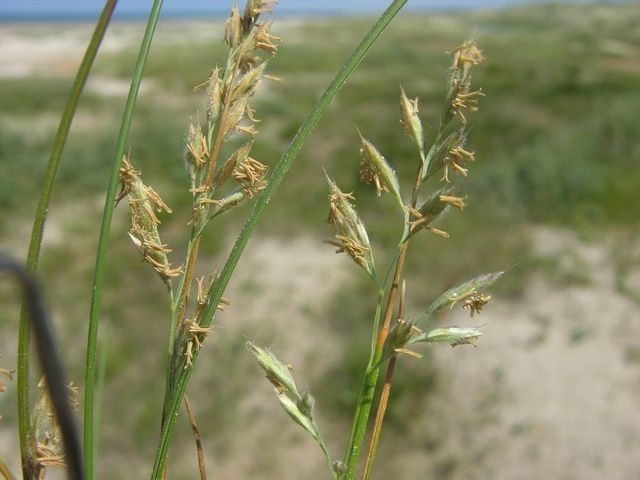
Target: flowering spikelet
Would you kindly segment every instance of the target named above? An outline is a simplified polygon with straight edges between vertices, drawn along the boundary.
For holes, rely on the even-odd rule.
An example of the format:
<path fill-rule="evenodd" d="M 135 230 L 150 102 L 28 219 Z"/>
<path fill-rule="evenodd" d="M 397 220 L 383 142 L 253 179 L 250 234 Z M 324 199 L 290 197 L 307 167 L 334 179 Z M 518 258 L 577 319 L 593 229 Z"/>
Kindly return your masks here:
<path fill-rule="evenodd" d="M 185 352 L 185 363 L 184 368 L 192 366 L 194 355 L 194 351 L 197 351 L 201 348 L 204 341 L 212 330 L 213 329 L 199 326 L 194 320 L 191 320 L 188 325 L 188 332 L 190 336 Z"/>
<path fill-rule="evenodd" d="M 482 308 L 491 300 L 492 296 L 481 294 L 474 294 L 470 297 L 464 302 L 463 308 L 469 309 L 471 318 L 476 313 L 480 313 Z"/>
<path fill-rule="evenodd" d="M 329 200 L 329 209 L 328 223 L 336 228 L 336 233 L 335 239 L 326 242 L 339 248 L 336 253 L 345 252 L 373 278 L 375 279 L 375 269 L 373 257 L 369 240 L 366 230 L 356 211 L 351 202 L 354 198 L 351 194 L 342 192 L 333 181 L 326 177 L 330 187 Z"/>
<path fill-rule="evenodd" d="M 439 296 L 426 310 L 425 316 L 428 316 L 447 307 L 451 308 L 460 301 L 466 301 L 470 300 L 468 308 L 473 308 L 472 312 L 474 311 L 478 312 L 481 307 L 486 304 L 490 297 L 482 295 L 484 291 L 494 284 L 505 272 L 504 270 L 480 275 L 462 284 L 448 290 Z"/>
<path fill-rule="evenodd" d="M 475 161 L 475 152 L 466 150 L 460 146 L 455 146 L 446 155 L 443 160 L 444 168 L 444 173 L 441 180 L 443 181 L 450 182 L 448 174 L 450 168 L 455 172 L 465 177 L 468 175 L 468 169 L 463 167 L 462 164 Z"/>
<path fill-rule="evenodd" d="M 479 337 L 483 335 L 476 327 L 459 327 L 455 326 L 453 327 L 437 328 L 421 335 L 414 337 L 409 343 L 448 343 L 453 347 L 467 344 L 477 346 L 476 343 Z"/>
<path fill-rule="evenodd" d="M 449 90 L 443 115 L 443 124 L 447 124 L 456 115 L 464 125 L 467 121 L 464 110 L 471 112 L 478 111 L 477 103 L 480 97 L 484 95 L 481 89 L 471 91 L 471 70 L 473 66 L 478 64 L 485 59 L 482 53 L 478 48 L 474 40 L 468 40 L 451 52 L 452 58 L 451 73 L 449 83 Z"/>
<path fill-rule="evenodd" d="M 130 226 L 129 235 L 131 239 L 141 252 L 143 259 L 151 265 L 161 277 L 165 283 L 182 272 L 180 268 L 175 269 L 171 267 L 167 255 L 171 250 L 161 241 L 158 230 L 159 221 L 154 210 L 172 212 L 168 207 L 151 187 L 144 185 L 140 177 L 140 172 L 133 168 L 128 159 L 124 156 L 120 172 L 122 191 L 122 195 L 127 195 L 129 202 Z"/>
<path fill-rule="evenodd" d="M 358 130 L 361 143 L 360 151 L 362 155 L 362 160 L 360 166 L 360 177 L 363 182 L 367 184 L 375 183 L 377 194 L 379 197 L 382 192 L 392 192 L 401 202 L 399 190 L 399 183 L 396 174 L 373 144 L 364 138 Z"/>
<path fill-rule="evenodd" d="M 260 191 L 265 188 L 266 184 L 265 175 L 268 167 L 247 155 L 239 160 L 234 169 L 232 174 L 234 178 L 242 187 L 248 196 L 252 197 Z"/>
<path fill-rule="evenodd" d="M 209 161 L 209 151 L 206 139 L 199 124 L 190 123 L 187 134 L 186 144 L 184 156 L 187 169 L 191 182 L 193 188 L 200 174 Z"/>
<path fill-rule="evenodd" d="M 65 467 L 64 456 L 64 452 L 59 429 L 48 392 L 44 376 L 38 384 L 39 397 L 31 414 L 31 430 L 33 437 L 33 455 L 37 463 L 37 469 L 40 473 L 40 478 L 44 478 L 45 475 L 44 470 L 48 467 Z M 69 384 L 68 389 L 70 403 L 77 406 L 77 389 Z"/>
<path fill-rule="evenodd" d="M 464 199 L 454 196 L 455 189 L 451 187 L 446 187 L 437 191 L 433 194 L 418 208 L 409 208 L 411 219 L 409 223 L 409 229 L 411 234 L 416 232 L 421 229 L 425 229 L 442 236 L 448 239 L 449 235 L 445 231 L 437 229 L 430 224 L 441 217 L 449 206 L 454 206 L 461 210 L 464 206 Z"/>

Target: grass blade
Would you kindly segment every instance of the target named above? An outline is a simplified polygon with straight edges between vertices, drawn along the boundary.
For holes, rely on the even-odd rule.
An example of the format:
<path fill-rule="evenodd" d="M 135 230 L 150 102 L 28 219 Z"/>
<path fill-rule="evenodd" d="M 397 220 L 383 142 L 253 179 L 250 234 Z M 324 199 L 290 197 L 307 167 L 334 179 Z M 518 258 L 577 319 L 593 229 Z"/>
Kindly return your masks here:
<path fill-rule="evenodd" d="M 144 68 L 158 20 L 163 0 L 154 0 L 150 13 L 134 71 L 117 141 L 116 152 L 112 163 L 99 238 L 94 275 L 88 333 L 85 379 L 84 414 L 84 448 L 86 476 L 90 480 L 94 479 L 95 436 L 94 429 L 95 417 L 94 408 L 96 384 L 97 342 L 104 276 L 108 238 L 110 230 L 119 175 L 119 169 L 124 152 Z"/>
<path fill-rule="evenodd" d="M 78 70 L 71 89 L 67 103 L 59 124 L 48 161 L 43 184 L 41 188 L 27 255 L 26 268 L 32 274 L 36 271 L 40 255 L 44 228 L 49 207 L 51 195 L 56 179 L 60 160 L 63 153 L 70 128 L 82 92 L 118 0 L 106 0 L 82 61 Z M 23 466 L 25 464 L 27 443 L 29 432 L 29 361 L 30 327 L 24 305 L 21 311 L 19 332 L 18 349 L 17 381 L 18 387 L 18 417 L 20 448 Z"/>

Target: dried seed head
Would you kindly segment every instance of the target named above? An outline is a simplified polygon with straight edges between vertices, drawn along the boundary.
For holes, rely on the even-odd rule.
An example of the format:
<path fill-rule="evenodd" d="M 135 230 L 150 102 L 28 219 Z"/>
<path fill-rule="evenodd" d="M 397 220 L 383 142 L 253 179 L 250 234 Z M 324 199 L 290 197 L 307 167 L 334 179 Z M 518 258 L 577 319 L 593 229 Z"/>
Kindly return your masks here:
<path fill-rule="evenodd" d="M 376 276 L 373 256 L 367 232 L 352 203 L 353 195 L 342 192 L 334 182 L 327 177 L 330 189 L 329 198 L 329 212 L 328 223 L 335 227 L 336 233 L 335 239 L 326 242 L 339 248 L 336 253 L 345 252 L 375 280 Z"/>
<path fill-rule="evenodd" d="M 400 201 L 401 206 L 402 204 L 399 189 L 399 185 L 397 177 L 395 173 L 386 160 L 375 147 L 375 146 L 363 137 L 358 130 L 361 143 L 360 151 L 362 155 L 360 174 L 360 179 L 367 184 L 375 183 L 378 196 L 383 192 L 392 192 Z"/>
<path fill-rule="evenodd" d="M 154 210 L 172 212 L 153 189 L 142 182 L 138 171 L 134 170 L 128 159 L 124 156 L 120 173 L 123 194 L 127 194 L 129 201 L 130 227 L 129 236 L 140 251 L 145 261 L 150 263 L 166 284 L 173 277 L 178 276 L 181 272 L 180 268 L 175 269 L 171 267 L 167 255 L 171 250 L 161 241 L 158 230 L 159 221 Z"/>
<path fill-rule="evenodd" d="M 400 99 L 401 113 L 401 122 L 408 134 L 414 141 L 422 157 L 424 157 L 424 136 L 422 123 L 419 116 L 418 103 L 418 98 L 412 99 L 414 100 L 408 98 L 403 88 L 401 86 L 401 95 Z"/>

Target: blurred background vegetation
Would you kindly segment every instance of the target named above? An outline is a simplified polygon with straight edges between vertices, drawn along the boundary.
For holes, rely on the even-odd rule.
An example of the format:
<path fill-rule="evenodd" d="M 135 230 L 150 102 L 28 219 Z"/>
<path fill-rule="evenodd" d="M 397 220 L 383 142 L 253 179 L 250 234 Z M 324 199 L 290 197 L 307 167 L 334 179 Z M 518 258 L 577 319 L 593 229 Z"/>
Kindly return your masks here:
<path fill-rule="evenodd" d="M 441 291 L 471 276 L 515 264 L 480 319 L 490 332 L 477 349 L 434 350 L 422 361 L 401 361 L 379 457 L 379 478 L 421 476 L 428 478 L 636 478 L 640 473 L 640 413 L 636 407 L 640 381 L 640 327 L 636 311 L 640 296 L 640 149 L 638 119 L 640 108 L 640 5 L 541 5 L 492 11 L 402 15 L 395 21 L 347 84 L 311 138 L 267 211 L 229 292 L 233 307 L 219 316 L 220 326 L 206 346 L 190 388 L 213 478 L 325 478 L 320 455 L 278 408 L 243 346 L 247 338 L 256 339 L 295 365 L 297 378 L 314 392 L 333 454 L 341 453 L 368 348 L 374 293 L 346 258 L 335 257 L 322 241 L 329 236 L 323 167 L 348 191 L 353 191 L 379 257 L 391 252 L 401 224 L 392 203 L 358 182 L 359 149 L 355 125 L 379 147 L 407 185 L 417 159 L 399 124 L 399 84 L 420 101 L 428 141 L 437 124 L 449 59 L 446 53 L 473 33 L 488 60 L 474 72 L 474 81 L 486 94 L 471 122 L 470 145 L 477 159 L 462 187 L 470 202 L 463 214 L 452 212 L 441 225 L 452 238 L 422 236 L 410 254 L 408 293 L 413 314 Z M 81 383 L 91 277 L 107 171 L 143 25 L 134 22 L 113 24 L 83 97 L 65 153 L 47 227 L 40 275 L 61 337 L 61 351 L 77 383 Z M 148 473 L 157 439 L 162 392 L 167 309 L 162 286 L 126 237 L 126 209 L 119 207 L 112 235 L 104 313 L 108 359 L 98 466 L 104 478 L 137 478 Z M 24 258 L 39 188 L 53 135 L 91 26 L 84 24 L 2 24 L 0 33 L 0 250 Z M 182 158 L 186 125 L 203 108 L 203 92 L 192 92 L 227 55 L 218 21 L 168 21 L 160 26 L 147 68 L 129 142 L 133 160 L 176 213 L 163 219 L 163 231 L 179 262 L 185 247 L 190 198 Z M 284 41 L 268 72 L 283 81 L 264 83 L 257 97 L 257 116 L 263 120 L 253 153 L 261 162 L 274 165 L 312 104 L 372 21 L 368 18 L 277 18 L 273 29 Z M 0 362 L 4 368 L 14 366 L 18 300 L 14 288 L 0 284 Z M 220 266 L 248 210 L 247 206 L 218 222 L 203 243 L 208 269 Z M 0 446 L 3 455 L 16 462 L 15 387 L 0 396 Z M 180 427 L 172 453 L 173 478 L 196 478 L 195 455 L 186 420 Z M 453 315 L 442 322 L 468 322 L 463 316 Z"/>

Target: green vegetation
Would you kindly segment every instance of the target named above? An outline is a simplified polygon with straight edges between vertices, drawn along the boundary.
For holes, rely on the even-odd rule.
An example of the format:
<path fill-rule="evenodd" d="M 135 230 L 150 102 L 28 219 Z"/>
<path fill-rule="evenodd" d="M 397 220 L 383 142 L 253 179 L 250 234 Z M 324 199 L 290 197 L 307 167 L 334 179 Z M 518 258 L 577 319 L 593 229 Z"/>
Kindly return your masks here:
<path fill-rule="evenodd" d="M 492 13 L 401 17 L 384 35 L 329 109 L 267 211 L 257 234 L 286 241 L 304 231 L 320 240 L 326 236 L 326 185 L 319 180 L 325 167 L 346 191 L 353 191 L 375 247 L 394 244 L 398 226 L 376 219 L 389 218 L 397 207 L 391 197 L 373 202 L 375 192 L 357 182 L 358 126 L 395 165 L 402 184 L 410 184 L 415 163 L 412 142 L 389 123 L 398 117 L 398 84 L 419 99 L 424 119 L 436 119 L 446 89 L 441 81 L 449 64 L 444 52 L 474 31 L 488 59 L 473 79 L 486 92 L 469 141 L 478 158 L 471 181 L 462 183 L 471 200 L 463 218 L 451 214 L 444 222 L 451 239 L 417 236 L 413 248 L 430 253 L 413 257 L 407 273 L 415 286 L 410 301 L 419 306 L 470 275 L 518 264 L 498 290 L 511 295 L 521 295 L 525 277 L 534 270 L 557 271 L 558 267 L 530 256 L 526 226 L 539 223 L 568 226 L 590 237 L 605 231 L 620 232 L 623 239 L 633 238 L 640 214 L 636 196 L 640 188 L 640 144 L 637 140 L 640 35 L 634 27 L 640 19 L 638 6 L 596 7 L 532 7 Z M 150 272 L 126 240 L 124 207 L 116 212 L 105 282 L 104 309 L 110 332 L 101 450 L 105 452 L 96 469 L 129 476 L 130 470 L 116 463 L 128 452 L 136 451 L 136 463 L 129 468 L 143 476 L 152 459 L 161 402 L 130 401 L 134 398 L 162 399 L 162 386 L 148 371 L 162 371 L 167 311 L 162 286 L 149 281 Z M 71 376 L 80 380 L 91 271 L 102 194 L 115 147 L 115 133 L 124 97 L 105 95 L 97 81 L 82 99 L 64 157 L 52 207 L 52 223 L 67 236 L 62 243 L 53 239 L 43 250 L 42 276 L 63 339 L 79 339 L 67 351 Z M 205 96 L 192 94 L 192 88 L 206 80 L 211 65 L 223 62 L 225 49 L 218 43 L 221 28 L 184 42 L 188 29 L 159 29 L 159 44 L 152 49 L 128 144 L 136 164 L 177 214 L 162 220 L 166 240 L 179 252 L 192 197 L 182 188 L 186 180 L 183 162 L 185 127 Z M 273 167 L 314 101 L 371 21 L 356 19 L 302 21 L 276 20 L 273 29 L 286 40 L 268 69 L 284 81 L 265 84 L 256 96 L 260 134 L 251 155 Z M 0 242 L 12 246 L 24 243 L 56 122 L 68 89 L 68 79 L 32 78 L 19 80 L 0 78 Z M 198 373 L 194 374 L 191 388 L 204 440 L 219 458 L 232 448 L 224 439 L 262 419 L 259 407 L 249 417 L 237 401 L 265 385 L 247 385 L 243 379 L 255 373 L 244 352 L 245 331 L 217 329 Z M 367 342 L 372 306 L 362 299 L 372 293 L 365 283 L 354 282 L 319 311 L 301 306 L 302 315 L 340 331 L 341 356 L 306 378 L 322 405 L 326 419 L 343 424 L 358 394 L 357 384 L 369 346 Z M 408 365 L 395 381 L 386 436 L 402 438 L 408 421 L 402 409 L 428 409 L 432 392 L 441 386 L 436 367 L 425 361 L 423 366 Z M 226 247 L 240 227 L 241 214 L 219 219 L 216 233 L 203 236 L 201 251 L 210 262 L 222 265 Z M 101 53 L 94 75 L 127 82 L 137 49 L 134 42 L 121 51 Z M 177 425 L 175 453 L 175 478 L 192 478 L 193 448 L 188 425 Z M 455 455 L 438 452 L 431 470 L 451 479 L 457 469 Z M 259 294 L 264 284 L 247 280 L 236 294 L 239 303 Z M 578 262 L 560 281 L 580 285 L 589 281 Z M 589 338 L 591 331 L 577 326 L 566 342 L 579 346 Z M 0 312 L 3 337 L 10 337 L 15 311 Z M 257 332 L 268 342 L 274 336 L 267 325 L 280 314 L 271 310 Z M 437 451 L 442 437 L 430 429 L 424 450 Z M 283 471 L 258 452 L 255 469 L 266 468 Z M 339 428 L 327 429 L 331 445 L 346 436 Z M 621 253 L 620 290 L 626 288 L 626 262 Z M 637 349 L 626 350 L 627 362 L 637 363 Z M 424 125 L 429 143 L 438 125 Z M 0 301 L 4 306 L 12 292 L 0 289 Z M 13 422 L 12 412 L 2 402 L 5 421 Z M 286 341 L 277 350 L 287 352 Z"/>

